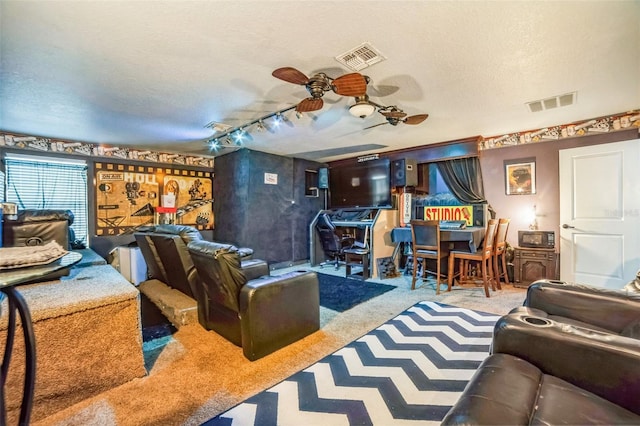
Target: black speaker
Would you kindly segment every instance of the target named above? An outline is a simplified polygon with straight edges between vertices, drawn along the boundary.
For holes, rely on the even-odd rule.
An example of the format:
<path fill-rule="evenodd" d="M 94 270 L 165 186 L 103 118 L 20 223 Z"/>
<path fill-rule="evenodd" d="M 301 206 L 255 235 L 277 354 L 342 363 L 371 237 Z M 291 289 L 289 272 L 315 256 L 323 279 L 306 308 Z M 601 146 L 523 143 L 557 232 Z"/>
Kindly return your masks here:
<path fill-rule="evenodd" d="M 487 222 L 489 218 L 488 204 L 473 204 L 473 226 L 486 227 Z"/>
<path fill-rule="evenodd" d="M 328 168 L 319 168 L 318 171 L 318 188 L 323 189 L 328 189 L 329 187 L 329 183 Z"/>
<path fill-rule="evenodd" d="M 406 186 L 417 186 L 418 182 L 418 178 L 417 161 L 414 159 L 401 159 L 392 161 L 391 166 L 391 182 L 393 187 Z"/>

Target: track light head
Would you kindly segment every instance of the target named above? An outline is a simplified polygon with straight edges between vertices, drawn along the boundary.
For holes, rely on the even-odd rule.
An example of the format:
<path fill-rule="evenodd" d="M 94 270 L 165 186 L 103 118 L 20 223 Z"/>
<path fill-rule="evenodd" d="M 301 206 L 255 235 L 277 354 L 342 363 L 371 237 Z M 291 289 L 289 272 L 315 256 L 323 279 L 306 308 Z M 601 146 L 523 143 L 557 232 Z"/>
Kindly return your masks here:
<path fill-rule="evenodd" d="M 209 140 L 209 146 L 210 150 L 217 151 L 220 147 L 220 143 L 218 139 L 219 138 L 217 138 Z"/>

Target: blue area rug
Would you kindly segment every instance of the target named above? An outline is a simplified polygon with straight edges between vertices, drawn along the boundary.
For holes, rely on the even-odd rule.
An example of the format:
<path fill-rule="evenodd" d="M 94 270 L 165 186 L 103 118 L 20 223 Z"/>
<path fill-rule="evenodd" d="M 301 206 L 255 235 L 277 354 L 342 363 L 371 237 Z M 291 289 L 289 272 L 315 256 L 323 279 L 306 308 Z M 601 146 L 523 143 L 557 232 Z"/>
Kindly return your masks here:
<path fill-rule="evenodd" d="M 364 281 L 326 274 L 318 273 L 320 300 L 320 305 L 324 307 L 335 311 L 342 312 L 347 310 L 357 305 L 396 288 L 395 286 L 371 282 Z"/>
<path fill-rule="evenodd" d="M 500 316 L 426 301 L 419 303 L 367 334 L 314 364 L 203 424 L 209 426 L 268 425 L 335 425 L 340 424 L 357 425 L 438 424 L 458 398 L 481 362 L 488 356 L 494 324 Z"/>

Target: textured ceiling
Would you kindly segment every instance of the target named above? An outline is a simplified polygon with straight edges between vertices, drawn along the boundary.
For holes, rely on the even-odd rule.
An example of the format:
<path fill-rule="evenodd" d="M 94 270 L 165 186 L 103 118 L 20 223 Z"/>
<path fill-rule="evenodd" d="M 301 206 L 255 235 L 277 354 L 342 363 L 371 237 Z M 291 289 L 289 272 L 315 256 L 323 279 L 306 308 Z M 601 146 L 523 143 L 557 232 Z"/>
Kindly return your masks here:
<path fill-rule="evenodd" d="M 292 66 L 309 76 L 321 70 L 334 77 L 350 72 L 333 58 L 366 41 L 379 50 L 387 59 L 360 72 L 371 77 L 368 94 L 378 104 L 399 106 L 409 115 L 428 113 L 430 118 L 418 125 L 384 125 L 367 130 L 363 128 L 385 121 L 379 113 L 363 120 L 350 115 L 347 109 L 355 100 L 326 92 L 322 109 L 299 119 L 291 114 L 293 125 L 275 133 L 251 131 L 254 140 L 246 143 L 250 149 L 327 161 L 361 154 L 384 151 L 481 135 L 486 136 L 538 128 L 637 109 L 640 105 L 640 1 L 567 2 L 330 1 L 4 1 L 0 2 L 1 35 L 0 130 L 48 137 L 176 152 L 209 154 L 205 141 L 215 134 L 204 125 L 213 121 L 235 126 L 300 102 L 307 94 L 304 87 L 273 78 L 270 72 L 279 67 Z M 576 104 L 531 114 L 526 102 L 577 91 Z"/>

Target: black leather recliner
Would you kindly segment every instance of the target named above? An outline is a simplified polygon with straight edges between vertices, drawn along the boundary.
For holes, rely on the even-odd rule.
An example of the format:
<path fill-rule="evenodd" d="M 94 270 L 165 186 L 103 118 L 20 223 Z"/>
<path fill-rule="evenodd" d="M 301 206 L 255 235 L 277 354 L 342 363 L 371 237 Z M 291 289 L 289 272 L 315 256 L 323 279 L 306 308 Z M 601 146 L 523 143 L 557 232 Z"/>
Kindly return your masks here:
<path fill-rule="evenodd" d="M 461 397 L 443 419 L 442 425 L 473 425 L 590 424 L 640 424 L 640 340 L 538 317 L 516 312 L 502 317 L 495 326 L 492 344 L 492 354 L 484 360 L 466 387 Z"/>
<path fill-rule="evenodd" d="M 256 360 L 290 344 L 318 330 L 319 326 L 319 290 L 316 272 L 293 272 L 277 276 L 270 276 L 267 263 L 258 259 L 242 262 L 237 248 L 232 245 L 215 243 L 202 240 L 189 243 L 188 248 L 198 273 L 199 278 L 196 292 L 199 320 L 202 326 L 219 334 L 236 345 L 242 347 L 245 357 L 251 360 Z"/>
<path fill-rule="evenodd" d="M 197 273 L 187 247 L 190 242 L 202 240 L 201 234 L 195 227 L 182 225 L 162 224 L 141 227 L 133 234 L 147 265 L 147 274 L 150 279 L 156 279 L 181 292 L 192 298 L 196 299 L 196 289 Z M 243 260 L 249 265 L 253 250 L 248 248 L 238 249 Z"/>
<path fill-rule="evenodd" d="M 640 292 L 634 289 L 631 284 L 622 290 L 613 290 L 584 285 L 552 280 L 538 280 L 529 286 L 523 306 L 513 309 L 511 313 L 525 314 L 531 317 L 546 318 L 562 324 L 571 325 L 607 333 L 640 339 Z"/>
<path fill-rule="evenodd" d="M 514 309 L 495 324 L 491 354 L 481 365 L 465 389 L 462 396 L 443 421 L 444 425 L 478 424 L 640 424 L 640 301 L 640 296 L 633 281 L 623 290 L 610 290 L 552 280 L 539 280 L 530 286 L 523 306 Z"/>
<path fill-rule="evenodd" d="M 55 241 L 66 250 L 70 250 L 70 226 L 73 224 L 74 216 L 71 210 L 35 209 L 25 209 L 19 211 L 16 220 L 5 219 L 2 224 L 3 226 L 2 238 L 4 247 L 14 247 L 44 245 L 52 241 Z"/>
<path fill-rule="evenodd" d="M 133 234 L 147 265 L 147 273 L 149 278 L 158 280 L 179 291 L 195 299 L 194 291 L 197 274 L 187 248 L 188 242 L 201 240 L 201 234 L 196 228 L 189 226 L 164 224 L 141 227 Z"/>

